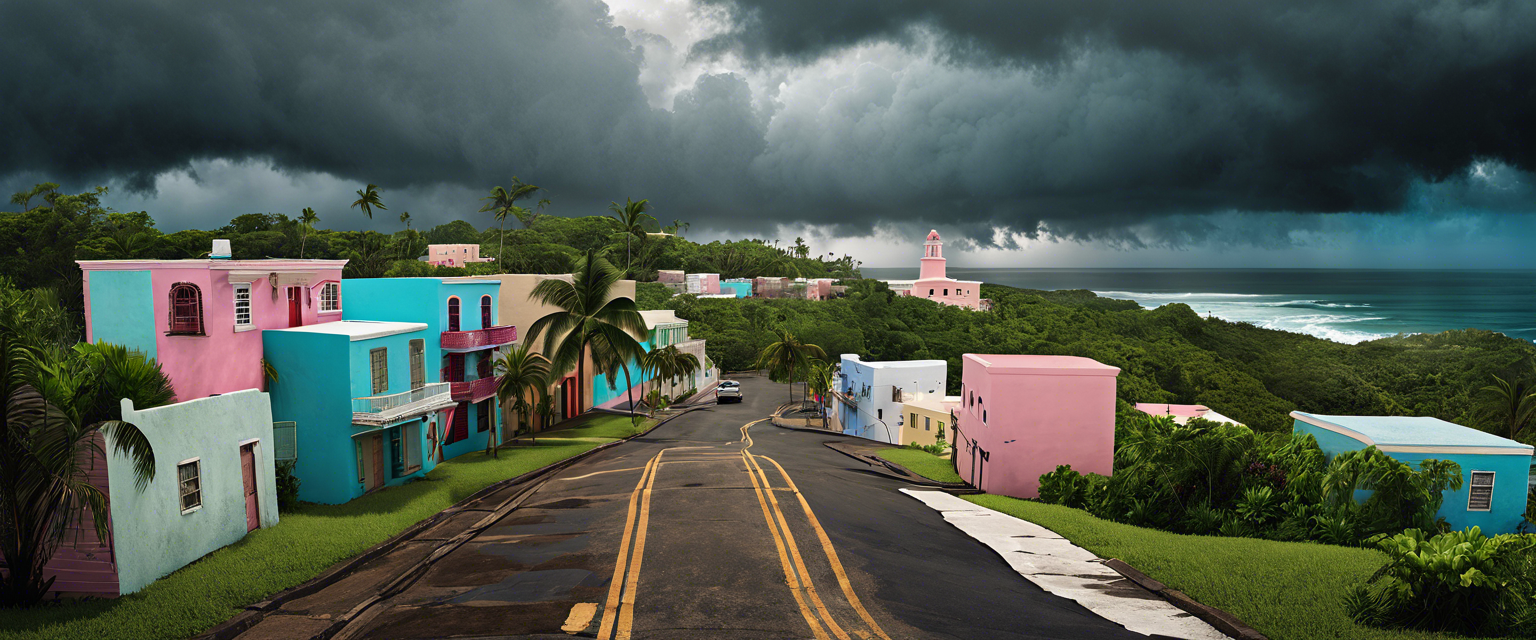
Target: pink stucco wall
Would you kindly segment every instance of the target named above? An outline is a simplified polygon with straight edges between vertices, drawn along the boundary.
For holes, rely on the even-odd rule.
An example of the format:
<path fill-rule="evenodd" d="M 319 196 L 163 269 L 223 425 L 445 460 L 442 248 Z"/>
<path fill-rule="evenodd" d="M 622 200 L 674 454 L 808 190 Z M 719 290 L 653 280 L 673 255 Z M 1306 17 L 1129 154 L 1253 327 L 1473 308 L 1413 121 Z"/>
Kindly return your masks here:
<path fill-rule="evenodd" d="M 493 258 L 480 258 L 480 244 L 434 244 L 428 246 L 427 262 L 433 265 L 464 266 L 469 263 L 490 262 L 494 260 Z"/>
<path fill-rule="evenodd" d="M 981 309 L 980 283 L 972 281 L 961 281 L 945 278 L 921 279 L 914 282 L 911 292 L 912 296 L 936 301 L 942 303 L 974 309 Z M 934 291 L 930 296 L 929 290 Z"/>
<path fill-rule="evenodd" d="M 1038 498 L 1039 476 L 1067 463 L 1081 473 L 1111 474 L 1113 461 L 1116 379 L 1119 369 L 1086 358 L 1063 356 L 966 354 L 963 359 L 961 407 L 956 411 L 959 433 L 956 461 L 961 477 L 988 492 L 1022 498 Z"/>

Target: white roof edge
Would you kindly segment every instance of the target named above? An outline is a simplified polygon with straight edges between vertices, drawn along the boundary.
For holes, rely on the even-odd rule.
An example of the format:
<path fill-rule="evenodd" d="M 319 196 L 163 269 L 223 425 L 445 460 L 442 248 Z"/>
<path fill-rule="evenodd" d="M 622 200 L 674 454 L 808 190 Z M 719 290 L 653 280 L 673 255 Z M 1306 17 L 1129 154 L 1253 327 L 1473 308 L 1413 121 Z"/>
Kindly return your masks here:
<path fill-rule="evenodd" d="M 1315 415 L 1292 411 L 1289 416 L 1305 423 L 1352 438 L 1369 446 L 1374 446 L 1383 452 L 1397 453 L 1500 455 L 1531 455 L 1536 448 L 1529 445 L 1522 445 L 1503 447 L 1479 446 L 1453 446 L 1379 445 L 1372 439 L 1358 432 L 1322 419 Z"/>

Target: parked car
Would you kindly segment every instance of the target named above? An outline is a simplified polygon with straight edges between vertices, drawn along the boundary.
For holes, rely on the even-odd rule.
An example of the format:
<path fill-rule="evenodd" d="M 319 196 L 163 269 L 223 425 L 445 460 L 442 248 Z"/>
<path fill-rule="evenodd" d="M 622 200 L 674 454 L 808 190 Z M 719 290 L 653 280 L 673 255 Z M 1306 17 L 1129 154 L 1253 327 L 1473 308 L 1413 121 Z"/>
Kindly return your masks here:
<path fill-rule="evenodd" d="M 742 393 L 739 382 L 727 380 L 721 382 L 716 389 L 716 393 L 717 403 L 724 403 L 731 402 L 740 403 L 742 400 Z"/>

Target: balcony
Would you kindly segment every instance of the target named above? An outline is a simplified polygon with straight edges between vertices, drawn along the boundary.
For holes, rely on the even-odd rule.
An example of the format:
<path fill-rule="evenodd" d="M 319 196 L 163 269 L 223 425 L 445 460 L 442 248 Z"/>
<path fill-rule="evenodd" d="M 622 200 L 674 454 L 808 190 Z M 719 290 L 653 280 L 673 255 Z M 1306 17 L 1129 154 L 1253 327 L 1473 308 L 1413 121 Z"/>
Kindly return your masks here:
<path fill-rule="evenodd" d="M 451 385 L 451 397 L 454 402 L 477 402 L 495 396 L 497 389 L 497 379 L 493 376 L 470 381 L 446 383 Z"/>
<path fill-rule="evenodd" d="M 518 336 L 516 326 L 506 325 L 471 331 L 443 331 L 440 336 L 440 346 L 443 351 L 450 352 L 467 352 L 490 348 L 512 343 L 516 341 Z"/>
<path fill-rule="evenodd" d="M 438 410 L 448 408 L 454 404 L 449 383 L 431 383 L 420 388 L 400 393 L 358 398 L 353 398 L 353 424 L 360 426 L 382 426 L 410 419 Z"/>

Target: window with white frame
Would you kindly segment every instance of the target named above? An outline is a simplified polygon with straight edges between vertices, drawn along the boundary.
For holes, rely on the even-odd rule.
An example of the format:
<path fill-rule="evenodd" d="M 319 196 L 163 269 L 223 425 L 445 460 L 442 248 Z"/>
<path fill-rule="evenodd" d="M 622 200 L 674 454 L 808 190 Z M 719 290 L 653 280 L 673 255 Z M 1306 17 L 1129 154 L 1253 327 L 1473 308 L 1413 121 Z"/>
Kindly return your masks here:
<path fill-rule="evenodd" d="M 335 282 L 327 282 L 322 285 L 320 294 L 321 302 L 321 306 L 320 311 L 325 312 L 340 311 L 339 283 Z"/>
<path fill-rule="evenodd" d="M 237 328 L 250 327 L 252 323 L 251 308 L 251 285 L 248 283 L 234 284 L 234 323 Z"/>
<path fill-rule="evenodd" d="M 200 466 L 200 460 L 195 458 L 178 464 L 177 469 L 181 510 L 183 514 L 189 513 L 201 506 Z"/>

